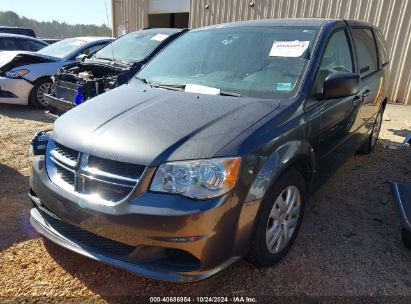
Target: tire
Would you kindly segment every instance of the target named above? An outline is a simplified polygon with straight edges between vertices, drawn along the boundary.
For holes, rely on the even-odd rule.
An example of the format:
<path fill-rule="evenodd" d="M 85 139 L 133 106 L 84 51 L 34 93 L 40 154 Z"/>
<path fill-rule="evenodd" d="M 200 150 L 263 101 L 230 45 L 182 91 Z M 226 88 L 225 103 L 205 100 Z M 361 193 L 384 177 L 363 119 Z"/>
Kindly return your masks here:
<path fill-rule="evenodd" d="M 358 153 L 365 154 L 370 154 L 374 149 L 378 140 L 379 134 L 381 129 L 383 113 L 383 112 L 382 108 L 378 113 L 373 125 L 373 128 L 371 133 L 366 140 L 361 146 L 358 150 Z"/>
<path fill-rule="evenodd" d="M 402 228 L 401 233 L 403 243 L 406 248 L 411 249 L 411 232 L 407 230 L 404 228 Z"/>
<path fill-rule="evenodd" d="M 29 97 L 29 104 L 33 107 L 37 109 L 45 109 L 47 105 L 44 99 L 44 98 L 43 94 L 47 93 L 50 91 L 52 84 L 52 80 L 48 78 L 44 78 L 37 80 L 34 84 L 34 86 L 31 91 Z"/>
<path fill-rule="evenodd" d="M 266 194 L 262 201 L 258 214 L 250 250 L 249 254 L 247 258 L 250 262 L 259 267 L 271 267 L 280 261 L 287 253 L 291 247 L 298 233 L 303 216 L 306 190 L 306 183 L 302 175 L 296 169 L 290 169 L 284 173 Z M 295 200 L 287 204 L 288 195 L 290 195 L 295 194 Z M 287 232 L 288 237 L 284 236 Z M 281 245 L 281 238 L 283 242 Z"/>

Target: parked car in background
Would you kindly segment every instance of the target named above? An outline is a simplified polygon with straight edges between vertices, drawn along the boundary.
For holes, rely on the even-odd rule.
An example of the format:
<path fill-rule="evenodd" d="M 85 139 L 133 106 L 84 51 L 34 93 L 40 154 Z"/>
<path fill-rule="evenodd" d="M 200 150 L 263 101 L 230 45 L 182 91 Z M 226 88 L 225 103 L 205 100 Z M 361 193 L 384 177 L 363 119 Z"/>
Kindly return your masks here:
<path fill-rule="evenodd" d="M 169 281 L 192 281 L 209 277 L 245 255 L 256 266 L 269 267 L 283 259 L 293 243 L 300 227 L 307 198 L 348 158 L 356 152 L 370 153 L 376 145 L 387 100 L 388 57 L 384 39 L 377 28 L 366 22 L 325 19 L 287 19 L 243 22 L 212 26 L 193 30 L 176 40 L 149 62 L 129 83 L 96 97 L 56 119 L 50 139 L 44 132 L 36 136 L 33 143 L 39 156 L 34 157 L 29 193 L 34 205 L 31 214 L 31 223 L 37 231 L 58 244 L 85 256 L 146 276 Z"/>
<path fill-rule="evenodd" d="M 102 48 L 108 43 L 112 41 L 112 38 L 104 37 L 79 37 L 75 38 L 69 38 L 48 46 L 36 52 L 32 52 L 10 51 L 0 52 L 0 103 L 20 104 L 25 105 L 29 104 L 37 108 L 44 108 L 46 105 L 44 98 L 44 94 L 50 91 L 52 83 L 51 77 L 62 67 L 67 64 L 75 62 L 76 58 L 80 55 L 90 55 Z"/>
<path fill-rule="evenodd" d="M 45 97 L 48 104 L 49 113 L 53 115 L 59 115 L 89 99 L 123 84 L 129 81 L 132 76 L 146 63 L 162 49 L 178 37 L 187 31 L 187 29 L 169 29 L 158 28 L 154 29 L 146 29 L 124 35 L 83 61 L 77 62 L 63 67 L 54 77 L 54 89 L 51 93 Z"/>
<path fill-rule="evenodd" d="M 12 34 L 8 34 L 0 33 L 0 51 L 15 51 L 15 50 L 35 52 L 47 46 L 49 44 L 41 40 L 27 36 Z"/>
<path fill-rule="evenodd" d="M 35 34 L 34 30 L 33 30 L 29 28 L 18 27 L 6 26 L 0 26 L 0 33 L 5 33 L 22 35 L 29 36 L 35 38 L 36 38 L 36 34 Z"/>
<path fill-rule="evenodd" d="M 61 39 L 47 38 L 38 38 L 41 40 L 49 44 L 51 44 L 61 41 Z"/>

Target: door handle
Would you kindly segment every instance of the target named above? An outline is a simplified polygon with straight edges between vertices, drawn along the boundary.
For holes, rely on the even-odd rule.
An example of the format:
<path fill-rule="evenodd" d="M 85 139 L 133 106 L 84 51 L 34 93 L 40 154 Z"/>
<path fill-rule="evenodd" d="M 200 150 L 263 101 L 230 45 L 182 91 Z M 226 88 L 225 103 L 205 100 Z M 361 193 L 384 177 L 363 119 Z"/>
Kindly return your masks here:
<path fill-rule="evenodd" d="M 362 97 L 364 98 L 368 96 L 371 92 L 369 89 L 367 89 L 362 93 Z"/>

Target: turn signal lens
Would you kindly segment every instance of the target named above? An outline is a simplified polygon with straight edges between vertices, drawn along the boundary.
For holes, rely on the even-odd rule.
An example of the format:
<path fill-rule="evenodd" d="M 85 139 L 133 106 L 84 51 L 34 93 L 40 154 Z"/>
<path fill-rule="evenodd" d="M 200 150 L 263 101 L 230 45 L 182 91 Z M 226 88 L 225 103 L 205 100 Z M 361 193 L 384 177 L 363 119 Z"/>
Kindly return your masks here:
<path fill-rule="evenodd" d="M 30 71 L 26 69 L 22 69 L 18 70 L 13 70 L 6 72 L 6 77 L 12 78 L 16 78 L 21 77 L 29 73 Z"/>

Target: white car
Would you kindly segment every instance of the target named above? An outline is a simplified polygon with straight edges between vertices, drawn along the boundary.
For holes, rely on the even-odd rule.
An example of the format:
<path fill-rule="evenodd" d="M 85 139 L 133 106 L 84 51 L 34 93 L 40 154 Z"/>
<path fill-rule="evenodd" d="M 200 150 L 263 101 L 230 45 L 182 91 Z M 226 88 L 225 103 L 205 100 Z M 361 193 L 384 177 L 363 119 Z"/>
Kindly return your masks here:
<path fill-rule="evenodd" d="M 51 77 L 59 71 L 63 66 L 74 62 L 76 58 L 90 55 L 97 51 L 112 41 L 114 39 L 107 37 L 78 37 L 63 40 L 48 46 L 36 52 L 8 51 L 0 52 L 0 103 L 18 104 L 25 105 L 29 104 L 36 108 L 44 108 L 46 105 L 44 94 L 49 92 L 52 85 L 52 81 Z"/>

